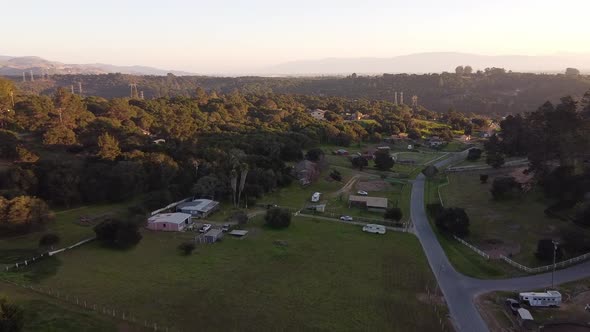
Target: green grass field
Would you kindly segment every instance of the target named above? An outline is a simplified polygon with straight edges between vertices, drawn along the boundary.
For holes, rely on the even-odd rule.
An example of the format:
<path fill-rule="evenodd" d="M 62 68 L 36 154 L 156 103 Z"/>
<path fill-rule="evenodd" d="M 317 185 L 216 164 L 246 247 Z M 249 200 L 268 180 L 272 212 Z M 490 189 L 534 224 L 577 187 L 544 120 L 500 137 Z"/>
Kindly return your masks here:
<path fill-rule="evenodd" d="M 545 262 L 539 262 L 534 255 L 538 239 L 558 237 L 560 229 L 575 227 L 579 231 L 590 235 L 590 231 L 576 227 L 573 223 L 547 217 L 543 212 L 547 205 L 541 193 L 533 191 L 525 194 L 520 198 L 501 201 L 494 201 L 489 193 L 494 176 L 505 174 L 505 170 L 500 173 L 488 172 L 490 176 L 487 184 L 480 184 L 479 177 L 479 172 L 467 172 L 449 175 L 450 184 L 441 188 L 441 192 L 445 206 L 453 206 L 465 208 L 471 220 L 470 234 L 466 240 L 477 246 L 484 248 L 496 246 L 505 246 L 508 251 L 512 252 L 514 260 L 531 267 L 548 264 Z"/>
<path fill-rule="evenodd" d="M 502 278 L 512 276 L 520 275 L 520 273 L 509 266 L 498 261 L 491 260 L 487 260 L 475 253 L 464 245 L 453 239 L 440 233 L 436 227 L 433 219 L 429 217 L 431 225 L 449 260 L 457 270 L 464 274 L 472 277 L 485 279 L 492 278 Z M 427 180 L 425 184 L 425 204 L 440 203 L 439 188 L 441 193 L 449 183 L 447 175 L 441 175 Z"/>
<path fill-rule="evenodd" d="M 40 262 L 25 272 L 4 273 L 6 277 L 25 282 L 31 282 L 97 303 L 125 310 L 139 318 L 146 317 L 174 330 L 245 331 L 285 330 L 384 331 L 436 331 L 441 329 L 431 304 L 419 302 L 418 295 L 424 292 L 427 285 L 433 287 L 433 278 L 417 239 L 409 234 L 388 232 L 384 237 L 363 233 L 358 226 L 301 218 L 295 218 L 289 229 L 277 231 L 254 225 L 245 239 L 226 238 L 222 243 L 200 246 L 192 256 L 180 256 L 176 248 L 188 235 L 143 231 L 144 238 L 137 247 L 128 251 L 113 251 L 92 243 L 60 255 L 55 261 Z M 275 245 L 276 240 L 286 241 L 286 246 Z"/>
<path fill-rule="evenodd" d="M 60 238 L 60 242 L 56 247 L 64 247 L 78 242 L 89 237 L 95 236 L 91 226 L 82 226 L 76 223 L 82 216 L 88 216 L 92 217 L 108 215 L 125 215 L 127 212 L 127 206 L 132 203 L 123 203 L 119 204 L 110 204 L 82 207 L 65 210 L 59 210 L 55 211 L 55 220 L 47 226 L 47 229 L 21 236 L 0 239 L 0 264 L 15 263 L 35 256 L 40 250 L 38 246 L 39 240 L 45 233 L 54 233 L 58 234 Z"/>
<path fill-rule="evenodd" d="M 64 331 L 87 331 L 91 332 L 112 331 L 135 331 L 140 330 L 121 322 L 116 322 L 111 319 L 75 306 L 63 303 L 52 298 L 26 290 L 17 287 L 0 281 L 0 297 L 6 297 L 10 302 L 19 305 L 24 311 L 25 315 L 24 320 L 25 324 L 23 330 L 24 332 L 49 331 L 55 332 Z"/>

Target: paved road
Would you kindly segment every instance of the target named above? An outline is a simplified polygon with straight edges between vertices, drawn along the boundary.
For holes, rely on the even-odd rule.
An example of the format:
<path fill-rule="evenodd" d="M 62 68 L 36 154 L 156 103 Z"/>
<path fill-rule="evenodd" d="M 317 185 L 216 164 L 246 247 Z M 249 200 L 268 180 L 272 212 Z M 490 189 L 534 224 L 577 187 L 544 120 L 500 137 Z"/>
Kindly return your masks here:
<path fill-rule="evenodd" d="M 476 296 L 483 293 L 499 290 L 508 291 L 523 291 L 543 288 L 551 286 L 551 273 L 509 279 L 491 280 L 484 280 L 468 277 L 456 271 L 449 261 L 430 225 L 426 213 L 424 203 L 424 193 L 425 177 L 421 173 L 413 183 L 411 198 L 411 216 L 414 226 L 414 230 L 420 241 L 428 260 L 446 300 L 456 330 L 460 332 L 469 332 L 488 331 L 487 327 L 475 306 L 473 301 Z M 555 272 L 555 283 L 559 284 L 576 280 L 590 276 L 590 262 L 585 262 L 569 268 Z M 456 154 L 450 158 L 440 161 L 435 164 L 439 169 L 457 160 L 466 156 L 467 150 Z"/>

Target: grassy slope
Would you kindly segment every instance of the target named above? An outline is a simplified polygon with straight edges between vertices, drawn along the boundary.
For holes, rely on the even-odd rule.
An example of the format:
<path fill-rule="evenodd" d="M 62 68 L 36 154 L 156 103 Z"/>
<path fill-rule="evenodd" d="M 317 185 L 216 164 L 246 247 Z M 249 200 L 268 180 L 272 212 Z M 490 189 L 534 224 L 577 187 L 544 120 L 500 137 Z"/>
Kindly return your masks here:
<path fill-rule="evenodd" d="M 450 261 L 457 270 L 462 273 L 472 277 L 485 279 L 490 278 L 501 278 L 519 274 L 509 267 L 499 262 L 491 261 L 486 260 L 469 249 L 465 246 L 451 238 L 443 235 L 436 228 L 431 218 L 431 225 L 448 257 Z M 439 196 L 437 188 L 441 186 L 441 193 L 448 182 L 446 176 L 439 176 L 427 181 L 425 187 L 425 204 L 440 202 Z"/>
<path fill-rule="evenodd" d="M 95 236 L 91 226 L 82 226 L 76 223 L 81 216 L 98 216 L 108 214 L 124 214 L 129 203 L 122 203 L 120 204 L 108 204 L 77 208 L 55 212 L 55 221 L 48 225 L 46 231 L 32 233 L 22 236 L 0 239 L 0 265 L 4 263 L 12 263 L 33 257 L 39 252 L 38 243 L 43 234 L 50 232 L 57 233 L 60 237 L 60 242 L 56 247 L 64 247 L 73 244 L 86 238 Z"/>
<path fill-rule="evenodd" d="M 471 221 L 471 233 L 467 240 L 472 242 L 476 245 L 483 245 L 491 239 L 501 239 L 508 243 L 517 243 L 521 245 L 520 252 L 514 254 L 514 260 L 529 266 L 535 266 L 547 264 L 537 260 L 534 256 L 536 249 L 537 241 L 543 238 L 548 238 L 559 236 L 559 228 L 574 227 L 571 223 L 546 217 L 543 211 L 547 206 L 543 199 L 542 194 L 534 191 L 523 195 L 524 197 L 500 202 L 492 200 L 490 190 L 494 175 L 490 175 L 489 184 L 480 184 L 478 171 L 449 175 L 450 184 L 440 190 L 446 205 L 466 208 Z M 582 231 L 590 233 L 588 230 L 578 229 Z"/>
<path fill-rule="evenodd" d="M 184 330 L 205 327 L 209 330 L 377 330 L 400 331 L 435 331 L 439 329 L 436 316 L 415 298 L 433 279 L 417 240 L 409 234 L 388 233 L 384 236 L 375 236 L 361 232 L 359 227 L 329 222 L 317 222 L 297 217 L 288 230 L 276 231 L 256 227 L 247 238 L 240 240 L 228 238 L 219 244 L 199 247 L 198 252 L 188 257 L 180 256 L 175 248 L 182 240 L 182 235 L 144 232 L 144 238 L 137 248 L 129 251 L 117 252 L 101 248 L 95 243 L 64 254 L 58 258 L 60 266 L 56 274 L 40 281 L 40 285 L 60 290 L 100 304 L 108 304 L 130 312 L 140 318 L 147 317 L 162 324 Z M 288 246 L 282 247 L 272 244 L 277 238 L 288 242 Z M 21 274 L 11 274 L 10 278 L 29 279 Z"/>

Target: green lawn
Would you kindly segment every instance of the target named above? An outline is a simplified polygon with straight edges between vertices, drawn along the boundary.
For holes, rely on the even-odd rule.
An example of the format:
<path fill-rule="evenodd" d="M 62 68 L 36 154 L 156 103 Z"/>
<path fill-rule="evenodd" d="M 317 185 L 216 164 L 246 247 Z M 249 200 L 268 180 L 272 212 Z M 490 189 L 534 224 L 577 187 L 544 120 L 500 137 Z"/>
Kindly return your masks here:
<path fill-rule="evenodd" d="M 6 277 L 59 290 L 95 303 L 107 305 L 156 322 L 173 330 L 188 330 L 203 329 L 211 331 L 321 330 L 332 331 L 437 331 L 441 329 L 431 304 L 422 303 L 418 298 L 428 284 L 432 289 L 434 282 L 418 240 L 410 234 L 389 232 L 383 236 L 364 233 L 356 226 L 295 217 L 289 229 L 276 231 L 255 225 L 250 226 L 250 234 L 244 239 L 227 238 L 215 245 L 201 245 L 192 256 L 180 256 L 176 248 L 188 235 L 143 231 L 144 238 L 136 248 L 126 251 L 113 251 L 92 243 L 58 256 L 55 261 L 46 261 L 30 267 L 28 271 L 5 273 Z M 286 245 L 275 245 L 276 240 L 286 241 Z M 56 271 L 45 273 L 47 269 Z"/>
<path fill-rule="evenodd" d="M 534 255 L 538 240 L 545 238 L 559 237 L 560 230 L 566 228 L 573 228 L 590 236 L 590 231 L 577 227 L 573 223 L 546 217 L 544 210 L 547 206 L 542 193 L 534 191 L 528 192 L 521 197 L 509 200 L 499 201 L 493 200 L 490 193 L 491 184 L 495 176 L 501 175 L 508 171 L 504 170 L 499 172 L 489 171 L 490 177 L 487 184 L 480 184 L 479 177 L 480 172 L 471 172 L 455 173 L 449 175 L 450 184 L 441 188 L 441 192 L 445 206 L 452 206 L 465 208 L 471 220 L 470 233 L 466 240 L 483 249 L 489 249 L 495 247 L 501 247 L 512 253 L 515 261 L 531 267 L 548 264 L 546 262 L 539 262 Z"/>

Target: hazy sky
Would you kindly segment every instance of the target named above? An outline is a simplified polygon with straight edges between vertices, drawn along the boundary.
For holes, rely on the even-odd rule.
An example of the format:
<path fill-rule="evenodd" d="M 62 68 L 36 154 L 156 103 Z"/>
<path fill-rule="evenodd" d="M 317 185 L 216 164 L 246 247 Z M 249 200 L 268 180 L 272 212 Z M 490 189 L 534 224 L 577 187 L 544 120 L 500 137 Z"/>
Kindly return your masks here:
<path fill-rule="evenodd" d="M 38 55 L 52 60 L 70 63 L 89 63 L 98 62 L 125 65 L 137 64 L 207 73 L 255 70 L 287 61 L 333 57 L 389 57 L 417 52 L 446 51 L 468 52 L 492 55 L 501 54 L 520 54 L 535 55 L 561 52 L 590 53 L 589 0 L 563 0 L 559 1 L 537 0 L 383 0 L 299 0 L 295 1 L 247 0 L 240 1 L 228 0 L 189 1 L 177 0 L 99 0 L 93 1 L 47 0 L 0 0 L 3 16 L 0 22 L 0 55 Z"/>

